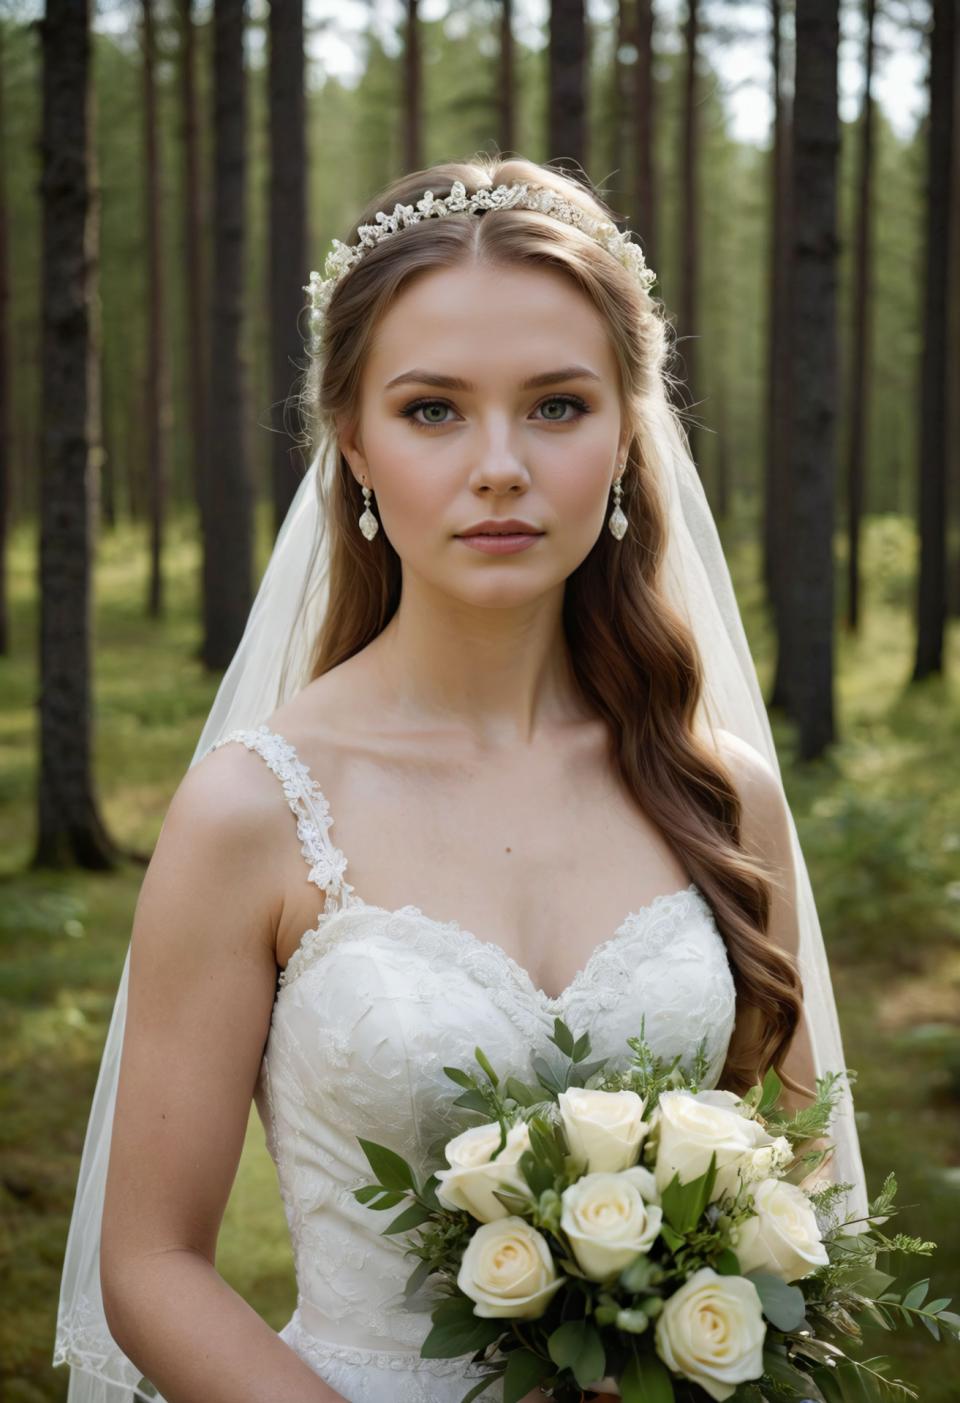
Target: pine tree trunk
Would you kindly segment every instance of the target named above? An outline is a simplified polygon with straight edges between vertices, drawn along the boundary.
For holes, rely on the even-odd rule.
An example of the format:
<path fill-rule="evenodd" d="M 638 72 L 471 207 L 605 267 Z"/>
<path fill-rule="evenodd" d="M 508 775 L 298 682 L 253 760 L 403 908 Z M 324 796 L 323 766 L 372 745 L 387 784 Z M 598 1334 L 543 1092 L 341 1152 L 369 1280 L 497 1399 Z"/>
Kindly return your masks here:
<path fill-rule="evenodd" d="M 912 680 L 916 681 L 943 670 L 943 646 L 946 617 L 946 485 L 950 219 L 951 167 L 953 152 L 956 27 L 956 0 L 934 0 L 930 68 L 930 107 L 928 149 L 928 190 L 925 303 L 920 395 L 921 411 L 920 473 L 918 502 L 920 557 L 916 605 L 917 643 Z"/>
<path fill-rule="evenodd" d="M 496 67 L 497 95 L 498 142 L 500 151 L 506 153 L 513 151 L 515 147 L 516 137 L 513 19 L 513 0 L 501 0 L 500 11 L 500 34 L 499 61 Z"/>
<path fill-rule="evenodd" d="M 872 339 L 872 206 L 874 127 L 873 79 L 876 0 L 865 0 L 865 70 L 863 108 L 861 120 L 856 227 L 854 239 L 855 263 L 851 335 L 851 364 L 849 394 L 851 420 L 847 474 L 847 528 L 848 546 L 846 624 L 849 632 L 857 633 L 860 622 L 860 543 L 865 491 L 867 426 L 869 422 L 868 374 Z"/>
<path fill-rule="evenodd" d="M 574 176 L 582 179 L 586 153 L 587 71 L 587 33 L 584 0 L 551 0 L 548 58 L 548 128 L 547 137 L 548 159 Z"/>
<path fill-rule="evenodd" d="M 803 761 L 819 757 L 835 739 L 834 700 L 834 571 L 833 548 L 836 479 L 838 391 L 837 384 L 837 175 L 839 139 L 837 68 L 839 31 L 838 0 L 798 0 L 793 166 L 792 230 L 795 298 L 791 321 L 793 378 L 791 452 L 793 555 L 789 600 L 790 619 L 789 694 L 798 729 L 798 754 Z"/>
<path fill-rule="evenodd" d="M 97 254 L 96 221 L 92 219 L 89 156 L 91 144 L 89 0 L 47 0 L 45 18 L 39 23 L 43 56 L 43 106 L 41 147 L 42 263 L 42 414 L 40 520 L 40 656 L 38 830 L 32 865 L 62 867 L 76 863 L 95 870 L 113 867 L 116 855 L 96 807 L 92 774 L 91 655 L 91 559 L 95 525 L 95 444 L 90 440 L 99 422 L 91 350 L 91 300 Z"/>
<path fill-rule="evenodd" d="M 6 556 L 12 498 L 11 473 L 12 466 L 10 425 L 11 419 L 9 363 L 8 359 L 10 302 L 7 263 L 8 258 L 6 172 L 6 118 L 3 96 L 6 73 L 4 31 L 0 26 L 0 656 L 6 656 L 10 649 L 7 591 L 7 573 Z"/>
<path fill-rule="evenodd" d="M 305 303 L 306 261 L 306 176 L 307 172 L 305 114 L 303 0 L 272 0 L 269 16 L 270 40 L 269 75 L 270 146 L 270 266 L 269 275 L 273 405 L 286 406 L 298 367 L 303 365 L 303 332 L 298 322 Z M 272 482 L 274 529 L 279 531 L 304 470 L 297 447 L 291 447 L 282 421 L 272 437 Z"/>
<path fill-rule="evenodd" d="M 205 560 L 205 592 L 209 601 L 208 625 L 203 654 L 205 665 L 214 669 L 226 668 L 240 642 L 252 600 L 253 486 L 247 450 L 245 375 L 241 348 L 246 230 L 246 105 L 243 39 L 245 0 L 214 0 L 214 89 L 215 93 L 213 239 L 216 267 L 211 304 L 210 434 L 209 529 Z"/>
<path fill-rule="evenodd" d="M 657 232 L 659 205 L 658 186 L 656 175 L 654 135 L 657 115 L 656 97 L 653 74 L 653 41 L 654 19 L 652 0 L 635 0 L 635 45 L 637 50 L 634 91 L 634 122 L 636 138 L 635 172 L 636 184 L 634 226 L 640 238 L 647 264 L 655 270 L 658 266 L 658 247 Z"/>
<path fill-rule="evenodd" d="M 206 499 L 210 474 L 208 428 L 208 306 L 204 251 L 205 225 L 200 170 L 199 119 L 196 77 L 196 42 L 192 0 L 178 0 L 179 36 L 179 82 L 182 129 L 183 226 L 182 231 L 185 277 L 183 288 L 186 301 L 184 312 L 185 347 L 188 381 L 188 407 L 190 434 L 191 479 L 198 512 L 203 556 L 210 550 L 209 537 L 212 529 Z M 205 571 L 201 568 L 199 587 L 203 637 L 210 633 L 210 604 L 205 587 Z"/>
<path fill-rule="evenodd" d="M 681 351 L 688 404 L 696 402 L 699 381 L 697 339 L 701 333 L 699 287 L 699 233 L 701 213 L 699 198 L 699 120 L 697 66 L 700 21 L 699 0 L 687 0 L 687 16 L 684 28 L 685 63 L 682 130 L 681 199 L 681 263 L 679 324 L 682 341 Z M 699 459 L 701 435 L 695 423 L 688 420 L 687 431 L 691 454 L 702 475 Z"/>
<path fill-rule="evenodd" d="M 776 642 L 776 658 L 768 706 L 789 711 L 789 681 L 787 660 L 791 654 L 786 596 L 792 571 L 791 561 L 789 443 L 790 409 L 790 321 L 792 262 L 789 240 L 792 178 L 791 173 L 792 122 L 784 82 L 783 9 L 781 0 L 771 0 L 771 36 L 774 121 L 770 194 L 772 218 L 769 257 L 769 364 L 766 438 L 764 509 L 764 581 Z"/>
<path fill-rule="evenodd" d="M 167 486 L 165 429 L 168 401 L 166 390 L 167 367 L 164 352 L 164 290 L 161 221 L 162 202 L 161 187 L 162 181 L 158 135 L 155 71 L 156 61 L 154 0 L 141 0 L 143 24 L 144 165 L 145 175 L 145 223 L 147 235 L 148 312 L 147 334 L 146 425 L 148 490 L 150 529 L 150 562 L 147 607 L 149 617 L 158 618 L 164 613 L 162 558 Z"/>
<path fill-rule="evenodd" d="M 423 165 L 421 92 L 422 86 L 422 71 L 418 0 L 406 0 L 405 46 L 404 50 L 403 77 L 404 150 L 403 155 L 405 170 L 411 171 L 420 169 Z"/>

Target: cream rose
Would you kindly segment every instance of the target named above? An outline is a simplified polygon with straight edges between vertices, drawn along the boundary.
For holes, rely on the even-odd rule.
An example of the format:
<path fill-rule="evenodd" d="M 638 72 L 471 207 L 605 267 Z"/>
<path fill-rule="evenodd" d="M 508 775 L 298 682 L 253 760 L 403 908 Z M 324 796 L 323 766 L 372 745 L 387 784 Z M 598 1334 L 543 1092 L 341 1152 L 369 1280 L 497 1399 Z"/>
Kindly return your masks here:
<path fill-rule="evenodd" d="M 721 1275 L 705 1266 L 693 1274 L 683 1286 L 665 1301 L 656 1323 L 655 1340 L 657 1352 L 669 1369 L 696 1383 L 719 1402 L 729 1397 L 740 1382 L 758 1378 L 763 1372 L 763 1344 L 766 1331 L 759 1294 L 752 1282 L 741 1276 Z"/>
<path fill-rule="evenodd" d="M 448 1142 L 444 1150 L 450 1168 L 437 1171 L 437 1197 L 445 1207 L 467 1211 L 483 1223 L 507 1217 L 510 1211 L 494 1196 L 494 1189 L 513 1189 L 529 1196 L 529 1188 L 518 1166 L 520 1156 L 530 1146 L 529 1126 L 521 1120 L 508 1129 L 505 1146 L 496 1159 L 491 1158 L 500 1141 L 500 1125 L 494 1122 L 470 1128 Z"/>
<path fill-rule="evenodd" d="M 750 1188 L 750 1202 L 757 1215 L 744 1220 L 731 1231 L 731 1242 L 743 1273 L 759 1269 L 773 1273 L 787 1282 L 806 1276 L 830 1260 L 822 1240 L 815 1212 L 806 1194 L 797 1186 L 784 1180 L 769 1178 Z"/>
<path fill-rule="evenodd" d="M 759 1123 L 735 1109 L 733 1093 L 713 1091 L 693 1093 L 686 1089 L 662 1092 L 658 1102 L 656 1123 L 658 1135 L 655 1172 L 658 1189 L 662 1192 L 676 1172 L 683 1184 L 703 1175 L 709 1166 L 711 1154 L 716 1153 L 717 1172 L 712 1198 L 717 1199 L 725 1192 L 736 1193 L 742 1168 L 746 1171 L 754 1151 L 760 1147 L 773 1144 L 774 1140 Z"/>
<path fill-rule="evenodd" d="M 587 1172 L 617 1172 L 636 1164 L 643 1139 L 649 1127 L 643 1119 L 644 1100 L 630 1089 L 614 1092 L 585 1088 L 571 1088 L 558 1095 L 558 1104 L 564 1131 L 572 1154 L 586 1161 Z"/>
<path fill-rule="evenodd" d="M 563 1191 L 560 1225 L 567 1237 L 581 1270 L 592 1281 L 605 1281 L 616 1275 L 638 1255 L 648 1250 L 660 1229 L 662 1218 L 655 1181 L 651 1172 L 639 1165 L 616 1173 L 599 1172 L 587 1173 Z"/>
<path fill-rule="evenodd" d="M 457 1279 L 459 1288 L 475 1302 L 474 1314 L 482 1317 L 532 1319 L 543 1314 L 552 1296 L 566 1278 L 558 1275 L 545 1237 L 523 1218 L 511 1215 L 495 1222 L 488 1222 L 476 1229 L 464 1253 Z"/>

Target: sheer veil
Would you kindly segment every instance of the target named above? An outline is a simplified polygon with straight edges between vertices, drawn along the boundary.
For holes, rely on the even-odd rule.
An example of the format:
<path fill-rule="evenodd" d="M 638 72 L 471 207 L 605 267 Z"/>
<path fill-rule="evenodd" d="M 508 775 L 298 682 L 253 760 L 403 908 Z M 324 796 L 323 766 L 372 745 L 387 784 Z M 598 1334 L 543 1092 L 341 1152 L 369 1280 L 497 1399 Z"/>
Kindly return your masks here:
<path fill-rule="evenodd" d="M 702 657 L 705 681 L 700 724 L 707 733 L 722 728 L 755 747 L 780 780 L 778 758 L 718 532 L 699 477 L 663 393 L 652 403 L 644 468 L 656 475 L 669 521 L 664 580 L 670 600 L 689 622 Z M 236 727 L 254 727 L 309 680 L 310 647 L 327 607 L 329 550 L 325 505 L 338 463 L 337 446 L 328 431 L 301 483 L 279 534 L 236 653 L 222 681 L 190 762 L 195 765 L 218 739 Z M 103 1201 L 126 1010 L 129 962 L 128 947 L 105 1045 L 85 1140 L 63 1268 L 53 1363 L 71 1366 L 68 1403 L 128 1403 L 142 1375 L 112 1339 L 104 1315 L 99 1279 L 99 1246 Z M 799 959 L 807 1018 L 818 1076 L 829 1070 L 841 1072 L 841 1093 L 830 1135 L 836 1147 L 832 1173 L 852 1186 L 847 1198 L 847 1213 L 867 1214 L 866 1185 L 829 966 L 807 868 L 784 793 L 790 828 L 800 932 Z M 143 1396 L 160 1397 L 144 1384 Z"/>

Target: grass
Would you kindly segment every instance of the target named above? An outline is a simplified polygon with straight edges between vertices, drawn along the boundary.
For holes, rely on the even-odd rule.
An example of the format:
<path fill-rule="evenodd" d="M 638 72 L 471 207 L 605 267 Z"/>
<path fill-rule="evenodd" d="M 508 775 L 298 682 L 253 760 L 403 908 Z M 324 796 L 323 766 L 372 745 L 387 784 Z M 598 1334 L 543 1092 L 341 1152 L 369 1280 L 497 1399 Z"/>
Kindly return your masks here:
<path fill-rule="evenodd" d="M 838 712 L 842 738 L 827 760 L 802 770 L 792 763 L 793 733 L 778 717 L 773 720 L 785 776 L 830 952 L 848 1065 L 858 1070 L 857 1103 L 868 1183 L 874 1193 L 889 1169 L 896 1171 L 902 1211 L 890 1227 L 938 1242 L 936 1257 L 904 1259 L 907 1282 L 932 1273 L 931 1296 L 956 1292 L 960 1241 L 960 718 L 955 692 L 960 665 L 960 629 L 952 623 L 946 679 L 910 687 L 913 556 L 909 523 L 887 517 L 870 521 L 865 543 L 866 615 L 860 638 L 838 638 Z M 0 1285 L 6 1308 L 0 1316 L 0 1394 L 11 1403 L 38 1403 L 66 1398 L 67 1370 L 50 1367 L 63 1252 L 89 1108 L 143 869 L 132 862 L 113 874 L 31 872 L 37 770 L 35 535 L 21 527 L 12 540 L 9 576 L 13 615 L 12 654 L 0 664 L 0 1055 Z M 168 614 L 160 623 L 145 619 L 146 547 L 141 531 L 125 525 L 99 545 L 95 600 L 95 774 L 106 825 L 129 847 L 149 853 L 174 790 L 191 757 L 217 683 L 195 662 L 198 556 L 189 521 L 172 522 L 167 559 Z M 253 1108 L 218 1247 L 217 1270 L 277 1329 L 287 1320 L 295 1302 L 295 1282 L 276 1179 Z M 948 1403 L 952 1360 L 919 1328 L 897 1334 L 893 1374 L 911 1381 L 925 1403 Z M 756 550 L 749 542 L 729 545 L 729 557 L 762 683 L 769 677 L 772 643 L 760 607 Z M 888 1351 L 889 1337 L 877 1329 L 869 1335 L 863 1355 Z M 266 515 L 260 518 L 259 564 L 269 551 Z"/>

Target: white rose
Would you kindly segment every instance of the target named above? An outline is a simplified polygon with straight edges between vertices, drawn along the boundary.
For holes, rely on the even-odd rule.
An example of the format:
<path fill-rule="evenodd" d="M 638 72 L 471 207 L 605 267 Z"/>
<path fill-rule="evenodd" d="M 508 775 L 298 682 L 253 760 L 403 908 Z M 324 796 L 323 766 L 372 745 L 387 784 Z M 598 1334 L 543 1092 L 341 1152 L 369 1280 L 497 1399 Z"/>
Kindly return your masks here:
<path fill-rule="evenodd" d="M 757 1215 L 744 1220 L 731 1231 L 731 1242 L 743 1273 L 759 1269 L 771 1272 L 789 1282 L 808 1275 L 819 1265 L 827 1264 L 829 1257 L 822 1240 L 814 1208 L 803 1190 L 787 1181 L 771 1177 L 750 1188 L 750 1202 Z"/>
<path fill-rule="evenodd" d="M 572 1154 L 586 1161 L 587 1172 L 617 1172 L 637 1164 L 641 1144 L 649 1126 L 643 1121 L 644 1099 L 630 1089 L 613 1092 L 584 1088 L 571 1088 L 559 1094 L 558 1102 L 563 1128 Z"/>
<path fill-rule="evenodd" d="M 512 1189 L 529 1196 L 529 1188 L 518 1165 L 520 1157 L 530 1144 L 528 1124 L 521 1121 L 508 1128 L 505 1147 L 495 1160 L 491 1158 L 500 1141 L 500 1123 L 493 1122 L 468 1129 L 449 1141 L 444 1152 L 450 1168 L 437 1171 L 437 1197 L 445 1207 L 467 1211 L 483 1223 L 507 1217 L 510 1211 L 494 1196 L 494 1189 Z"/>
<path fill-rule="evenodd" d="M 459 1288 L 475 1302 L 474 1314 L 481 1317 L 531 1319 L 543 1315 L 552 1296 L 566 1278 L 558 1275 L 545 1237 L 523 1218 L 511 1215 L 495 1222 L 486 1223 L 476 1229 L 464 1253 L 457 1278 Z"/>
<path fill-rule="evenodd" d="M 736 1193 L 741 1169 L 747 1165 L 755 1149 L 773 1143 L 773 1139 L 758 1122 L 734 1108 L 732 1093 L 712 1091 L 692 1093 L 688 1089 L 663 1092 L 659 1099 L 657 1125 L 659 1135 L 655 1167 L 657 1185 L 661 1192 L 677 1172 L 681 1183 L 691 1182 L 707 1170 L 712 1153 L 716 1154 L 717 1174 L 711 1198 L 717 1199 L 725 1192 Z"/>
<path fill-rule="evenodd" d="M 728 1398 L 740 1382 L 757 1378 L 763 1373 L 763 1344 L 766 1331 L 759 1294 L 753 1283 L 742 1276 L 720 1275 L 708 1266 L 694 1273 L 680 1289 L 667 1299 L 657 1319 L 655 1337 L 656 1350 L 669 1369 L 693 1381 L 718 1401 Z"/>
<path fill-rule="evenodd" d="M 659 1232 L 662 1220 L 655 1181 L 651 1172 L 639 1165 L 616 1173 L 587 1173 L 563 1191 L 560 1226 L 568 1238 L 577 1261 L 584 1274 L 593 1281 L 605 1281 L 616 1275 L 640 1253 L 646 1252 Z"/>
<path fill-rule="evenodd" d="M 769 1145 L 765 1145 L 753 1151 L 743 1170 L 744 1179 L 748 1182 L 761 1180 L 778 1175 L 795 1156 L 792 1147 L 787 1137 L 779 1136 Z"/>

